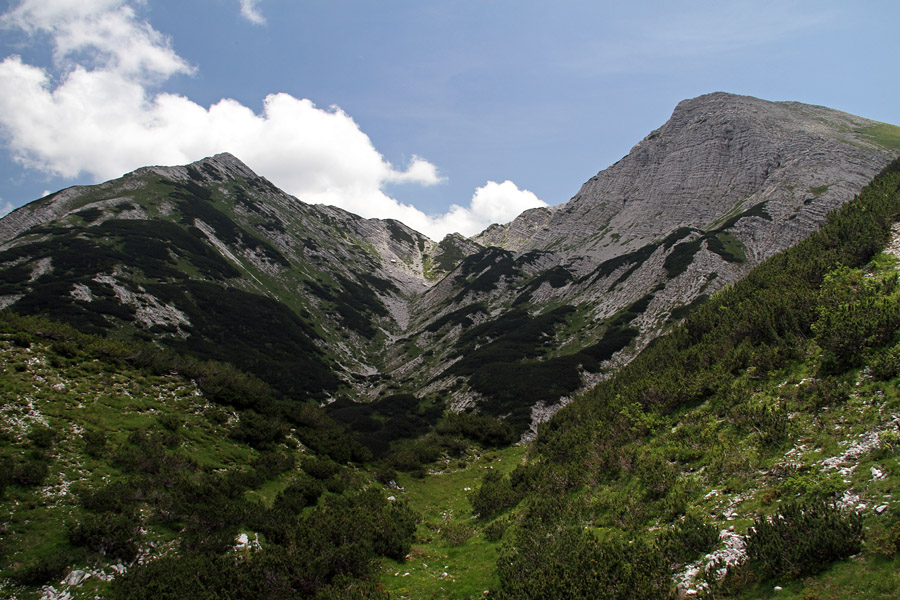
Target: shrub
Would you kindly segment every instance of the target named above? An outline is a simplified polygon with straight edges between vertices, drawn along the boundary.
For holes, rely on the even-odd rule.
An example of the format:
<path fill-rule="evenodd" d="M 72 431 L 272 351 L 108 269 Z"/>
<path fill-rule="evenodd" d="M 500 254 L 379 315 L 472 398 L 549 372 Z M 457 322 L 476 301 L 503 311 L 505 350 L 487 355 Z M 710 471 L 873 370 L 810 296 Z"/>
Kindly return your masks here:
<path fill-rule="evenodd" d="M 683 564 L 695 559 L 698 555 L 710 552 L 718 542 L 719 533 L 717 528 L 709 523 L 698 514 L 689 511 L 683 519 L 670 528 L 665 530 L 660 537 L 660 545 L 669 562 Z"/>
<path fill-rule="evenodd" d="M 82 436 L 85 446 L 85 452 L 90 456 L 94 458 L 100 458 L 105 455 L 107 446 L 107 437 L 104 431 L 100 430 L 86 430 L 83 431 Z"/>
<path fill-rule="evenodd" d="M 510 524 L 508 518 L 500 518 L 502 519 L 497 519 L 488 524 L 484 529 L 483 533 L 486 540 L 490 542 L 496 542 L 500 541 L 508 528 Z"/>
<path fill-rule="evenodd" d="M 579 527 L 570 529 L 526 531 L 520 528 L 515 544 L 504 548 L 498 563 L 500 589 L 496 597 L 501 600 L 516 600 L 524 598 L 565 598 L 571 600 L 611 600 L 662 599 L 671 597 L 671 577 L 666 560 L 656 546 L 639 539 L 631 541 L 618 536 L 602 541 Z"/>
<path fill-rule="evenodd" d="M 136 557 L 138 549 L 134 539 L 138 534 L 139 526 L 138 522 L 128 515 L 119 515 L 110 513 L 99 515 L 89 514 L 69 529 L 69 539 L 73 545 L 85 547 L 111 558 L 118 558 L 129 562 Z"/>
<path fill-rule="evenodd" d="M 492 471 L 485 475 L 479 488 L 469 496 L 473 514 L 482 519 L 487 519 L 517 504 L 522 497 L 522 493 L 514 489 L 509 478 L 505 477 L 500 472 Z"/>
<path fill-rule="evenodd" d="M 12 574 L 12 578 L 15 582 L 21 585 L 37 586 L 45 584 L 57 582 L 65 573 L 67 566 L 67 556 L 63 553 L 56 553 L 51 556 L 36 558 L 27 562 Z"/>
<path fill-rule="evenodd" d="M 28 439 L 35 447 L 43 449 L 49 449 L 53 444 L 56 438 L 56 434 L 51 427 L 40 425 L 34 425 L 29 431 L 27 435 Z"/>
<path fill-rule="evenodd" d="M 463 544 L 473 535 L 474 530 L 471 525 L 454 521 L 451 521 L 444 524 L 440 530 L 440 538 L 452 546 L 458 546 Z"/>
<path fill-rule="evenodd" d="M 836 505 L 823 502 L 799 503 L 785 503 L 776 515 L 768 518 L 764 517 L 755 520 L 747 540 L 747 556 L 765 577 L 791 576 L 798 577 L 814 574 L 824 569 L 833 561 L 842 559 L 860 551 L 863 537 L 862 518 L 858 513 L 844 513 Z"/>
<path fill-rule="evenodd" d="M 13 468 L 12 477 L 14 482 L 24 487 L 31 487 L 39 485 L 43 483 L 49 473 L 49 458 L 45 452 L 41 450 L 33 450 L 24 457 L 14 463 Z"/>
<path fill-rule="evenodd" d="M 278 495 L 275 501 L 275 508 L 279 510 L 283 510 L 294 514 L 299 513 L 304 507 L 315 505 L 318 499 L 322 494 L 324 490 L 322 483 L 307 474 L 303 473 L 298 480 L 291 484 Z"/>

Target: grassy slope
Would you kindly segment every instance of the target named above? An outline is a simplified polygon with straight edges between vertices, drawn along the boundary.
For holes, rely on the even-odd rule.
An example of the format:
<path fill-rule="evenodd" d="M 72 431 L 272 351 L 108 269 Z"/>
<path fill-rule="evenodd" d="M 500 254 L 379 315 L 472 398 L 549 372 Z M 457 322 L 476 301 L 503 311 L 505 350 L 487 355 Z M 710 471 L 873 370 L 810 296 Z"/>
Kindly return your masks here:
<path fill-rule="evenodd" d="M 470 492 L 478 487 L 486 471 L 495 470 L 507 474 L 522 462 L 526 450 L 525 446 L 514 446 L 502 450 L 479 453 L 472 452 L 463 460 L 448 460 L 439 464 L 441 470 L 433 471 L 424 478 L 401 476 L 398 483 L 405 490 L 394 492 L 397 497 L 405 499 L 422 518 L 416 533 L 416 539 L 407 561 L 401 563 L 385 559 L 381 580 L 384 588 L 399 598 L 423 599 L 428 598 L 443 598 L 459 600 L 482 597 L 484 591 L 496 586 L 495 564 L 499 554 L 500 542 L 488 542 L 482 533 L 483 525 L 474 517 L 467 497 Z M 459 539 L 466 539 L 461 543 L 453 543 L 444 532 L 448 524 L 455 528 Z"/>
<path fill-rule="evenodd" d="M 176 451 L 194 461 L 201 472 L 245 470 L 261 452 L 232 438 L 234 416 L 230 410 L 210 403 L 193 381 L 175 373 L 159 376 L 142 369 L 95 360 L 78 344 L 54 342 L 34 336 L 0 332 L 0 461 L 9 466 L 40 450 L 30 436 L 36 430 L 49 427 L 55 438 L 45 451 L 48 473 L 42 482 L 32 486 L 10 483 L 0 497 L 0 522 L 4 531 L 0 551 L 0 592 L 21 598 L 38 597 L 32 586 L 18 587 L 9 577 L 40 560 L 64 555 L 68 570 L 79 569 L 94 573 L 81 587 L 67 588 L 74 598 L 93 598 L 95 594 L 104 594 L 109 584 L 103 578 L 114 574 L 109 565 L 117 562 L 70 544 L 68 530 L 87 514 L 79 504 L 78 491 L 127 480 L 124 472 L 113 458 L 132 433 L 149 431 L 174 435 Z M 169 543 L 178 537 L 178 532 L 165 525 L 145 520 L 139 547 L 154 554 L 164 554 Z M 298 474 L 297 469 L 279 475 L 246 494 L 247 499 L 266 504 Z M 105 447 L 99 454 L 86 451 L 88 434 L 100 432 L 105 438 Z M 293 443 L 279 447 L 282 452 L 300 457 L 302 451 Z"/>

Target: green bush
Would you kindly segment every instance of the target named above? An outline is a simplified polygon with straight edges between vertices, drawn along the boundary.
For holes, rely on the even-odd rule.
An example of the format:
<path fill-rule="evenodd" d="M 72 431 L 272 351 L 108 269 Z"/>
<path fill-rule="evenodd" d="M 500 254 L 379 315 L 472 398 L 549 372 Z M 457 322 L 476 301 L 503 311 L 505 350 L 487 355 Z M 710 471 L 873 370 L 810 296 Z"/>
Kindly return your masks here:
<path fill-rule="evenodd" d="M 47 449 L 51 448 L 56 438 L 56 432 L 48 426 L 40 425 L 36 425 L 31 427 L 27 435 L 27 438 L 35 448 Z"/>
<path fill-rule="evenodd" d="M 13 463 L 12 477 L 14 482 L 23 487 L 33 487 L 42 484 L 49 474 L 49 463 L 50 459 L 46 452 L 42 450 L 34 450 L 21 457 Z"/>
<path fill-rule="evenodd" d="M 501 518 L 493 521 L 484 528 L 483 533 L 486 540 L 490 542 L 496 542 L 500 541 L 507 530 L 509 528 L 510 522 L 508 518 Z"/>
<path fill-rule="evenodd" d="M 443 525 L 440 529 L 440 538 L 451 546 L 459 546 L 463 544 L 474 534 L 474 530 L 471 525 L 454 521 L 443 523 Z"/>
<path fill-rule="evenodd" d="M 692 511 L 687 513 L 683 519 L 670 528 L 665 529 L 660 537 L 659 542 L 661 549 L 671 563 L 683 564 L 696 559 L 699 555 L 709 553 L 718 542 L 719 532 L 715 526 L 709 523 L 700 515 Z"/>
<path fill-rule="evenodd" d="M 85 445 L 85 451 L 91 458 L 100 458 L 106 455 L 107 443 L 107 437 L 105 432 L 101 430 L 91 430 L 87 429 L 82 432 L 82 438 Z"/>
<path fill-rule="evenodd" d="M 484 476 L 481 486 L 468 497 L 474 514 L 481 519 L 488 519 L 517 504 L 522 496 L 522 492 L 515 490 L 509 478 L 496 471 L 491 471 Z"/>
<path fill-rule="evenodd" d="M 297 481 L 293 482 L 278 495 L 274 505 L 277 510 L 283 510 L 292 513 L 299 513 L 304 507 L 315 505 L 318 499 L 322 494 L 324 490 L 322 483 L 303 472 L 300 476 Z"/>
<path fill-rule="evenodd" d="M 862 270 L 839 267 L 826 276 L 819 293 L 818 319 L 812 324 L 812 330 L 823 351 L 822 365 L 827 371 L 832 372 L 861 365 L 864 349 L 880 347 L 890 341 L 900 324 L 900 304 L 889 297 L 897 287 L 897 275 L 880 281 L 865 274 Z"/>
<path fill-rule="evenodd" d="M 135 540 L 138 536 L 139 524 L 132 516 L 107 513 L 102 515 L 88 514 L 69 529 L 69 539 L 72 545 L 86 547 L 111 559 L 119 559 L 131 562 L 139 552 Z"/>
<path fill-rule="evenodd" d="M 498 562 L 500 585 L 496 598 L 505 600 L 564 598 L 568 600 L 641 600 L 666 599 L 672 597 L 672 583 L 667 561 L 657 547 L 640 539 L 630 541 L 618 535 L 603 541 L 578 527 L 572 528 L 518 530 L 515 544 L 504 547 Z"/>
<path fill-rule="evenodd" d="M 755 519 L 747 539 L 747 555 L 754 566 L 763 576 L 772 578 L 786 575 L 793 578 L 810 575 L 820 572 L 833 562 L 861 551 L 863 538 L 862 517 L 857 513 L 844 513 L 836 505 L 823 502 L 800 503 L 792 502 L 784 504 L 774 516 Z"/>
<path fill-rule="evenodd" d="M 17 583 L 21 585 L 37 586 L 48 584 L 54 584 L 59 581 L 64 574 L 67 568 L 67 556 L 63 553 L 57 553 L 50 556 L 32 559 L 21 566 L 13 572 L 12 579 Z"/>
<path fill-rule="evenodd" d="M 485 415 L 476 415 L 464 413 L 450 413 L 436 426 L 436 431 L 441 434 L 452 435 L 459 435 L 477 442 L 488 447 L 503 447 L 512 444 L 517 438 L 515 431 L 509 424 L 496 418 Z"/>

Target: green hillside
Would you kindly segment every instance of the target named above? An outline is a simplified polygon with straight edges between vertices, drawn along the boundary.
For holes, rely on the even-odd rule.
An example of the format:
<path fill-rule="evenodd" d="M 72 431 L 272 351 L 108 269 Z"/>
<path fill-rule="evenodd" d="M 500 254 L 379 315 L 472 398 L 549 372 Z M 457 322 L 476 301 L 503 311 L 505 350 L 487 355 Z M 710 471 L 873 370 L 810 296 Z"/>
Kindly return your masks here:
<path fill-rule="evenodd" d="M 659 339 L 628 366 L 561 411 L 541 429 L 527 463 L 512 472 L 503 485 L 486 481 L 478 493 L 490 496 L 487 507 L 515 506 L 506 517 L 514 522 L 499 560 L 497 598 L 653 598 L 676 594 L 673 576 L 699 566 L 698 577 L 679 576 L 681 594 L 715 597 L 770 597 L 779 585 L 781 597 L 826 598 L 894 598 L 900 590 L 897 555 L 900 539 L 900 506 L 895 501 L 900 473 L 900 397 L 897 386 L 900 369 L 900 295 L 897 257 L 881 253 L 900 214 L 900 163 L 894 163 L 812 237 L 761 265 L 743 281 L 715 295 L 669 335 Z M 702 557 L 714 551 L 721 562 Z"/>
<path fill-rule="evenodd" d="M 448 413 L 443 400 L 397 393 L 363 405 L 340 399 L 325 411 L 225 362 L 208 362 L 149 343 L 102 338 L 39 318 L 0 313 L 0 592 L 11 598 L 40 598 L 49 584 L 75 598 L 480 598 L 509 599 L 580 598 L 896 598 L 900 592 L 900 387 L 900 258 L 884 251 L 900 218 L 900 161 L 894 163 L 807 240 L 763 263 L 740 282 L 715 294 L 625 367 L 556 414 L 531 446 L 514 446 L 511 426 L 481 415 Z M 482 345 L 471 337 L 489 328 L 478 324 L 459 337 L 457 370 L 480 369 L 494 355 L 518 353 L 552 365 L 545 348 L 533 348 L 555 324 L 553 312 L 541 320 L 514 313 Z M 644 301 L 638 300 L 607 325 L 623 335 Z"/>

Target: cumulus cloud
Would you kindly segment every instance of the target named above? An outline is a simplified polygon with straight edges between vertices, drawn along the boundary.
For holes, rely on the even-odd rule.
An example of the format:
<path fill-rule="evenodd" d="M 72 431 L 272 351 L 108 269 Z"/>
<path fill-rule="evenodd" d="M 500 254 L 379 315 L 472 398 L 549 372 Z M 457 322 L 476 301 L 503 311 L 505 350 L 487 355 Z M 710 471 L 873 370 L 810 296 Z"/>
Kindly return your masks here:
<path fill-rule="evenodd" d="M 259 25 L 263 24 L 266 22 L 265 18 L 259 10 L 258 5 L 260 0 L 240 0 L 241 15 L 250 22 Z"/>
<path fill-rule="evenodd" d="M 492 224 L 509 222 L 525 210 L 549 206 L 529 190 L 521 190 L 511 181 L 507 180 L 502 183 L 489 181 L 482 187 L 477 188 L 468 207 L 452 205 L 446 214 L 430 219 L 431 223 L 422 223 L 420 231 L 428 234 L 429 230 L 446 233 L 455 231 L 468 235 L 473 235 L 482 231 Z"/>
<path fill-rule="evenodd" d="M 14 208 L 11 202 L 7 201 L 4 202 L 0 197 L 0 218 L 11 212 Z"/>
<path fill-rule="evenodd" d="M 85 66 L 123 77 L 142 81 L 151 78 L 166 78 L 179 73 L 189 73 L 194 70 L 172 49 L 170 40 L 137 18 L 134 7 L 126 0 L 23 0 L 19 5 L 0 17 L 0 25 L 6 28 L 17 28 L 33 35 L 38 33 L 49 34 L 53 47 L 53 57 L 57 66 L 65 70 Z M 78 63 L 83 60 L 87 65 Z"/>
<path fill-rule="evenodd" d="M 15 55 L 0 61 L 0 126 L 15 160 L 26 167 L 68 178 L 87 173 L 98 181 L 114 178 L 141 166 L 185 164 L 219 152 L 229 151 L 281 188 L 307 202 L 332 204 L 365 217 L 395 218 L 435 239 L 455 230 L 470 236 L 492 223 L 509 220 L 525 209 L 544 204 L 531 193 L 517 188 L 512 182 L 490 183 L 477 190 L 469 207 L 452 206 L 446 214 L 433 216 L 389 196 L 382 189 L 388 184 L 434 185 L 443 181 L 436 166 L 418 155 L 400 169 L 384 159 L 355 121 L 338 107 L 320 108 L 311 101 L 280 93 L 267 95 L 259 112 L 227 98 L 206 108 L 182 96 L 152 90 L 153 81 L 193 71 L 173 50 L 170 41 L 138 18 L 129 0 L 25 0 L 0 18 L 3 26 L 51 36 L 57 71 L 27 64 Z M 242 7 L 253 12 L 256 2 L 242 2 Z"/>

